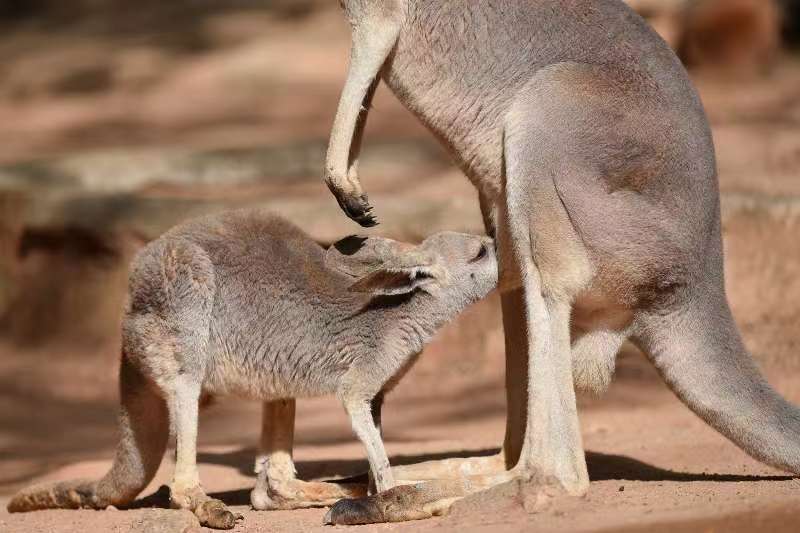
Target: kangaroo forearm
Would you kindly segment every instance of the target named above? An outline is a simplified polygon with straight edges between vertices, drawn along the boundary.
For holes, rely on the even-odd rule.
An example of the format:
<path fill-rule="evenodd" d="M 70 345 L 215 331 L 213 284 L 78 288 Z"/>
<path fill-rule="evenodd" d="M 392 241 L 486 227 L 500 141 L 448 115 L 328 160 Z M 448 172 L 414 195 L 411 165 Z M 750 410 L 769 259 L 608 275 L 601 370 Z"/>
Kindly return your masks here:
<path fill-rule="evenodd" d="M 357 119 L 355 128 L 350 146 L 347 172 L 350 179 L 357 179 L 359 161 L 363 138 L 364 130 L 367 122 L 369 111 L 371 108 L 374 95 L 381 80 L 376 77 L 372 82 L 366 94 Z"/>
<path fill-rule="evenodd" d="M 354 33 L 348 77 L 340 99 L 329 144 L 326 162 L 327 177 L 335 182 L 346 177 L 351 161 L 351 156 L 357 156 L 364 126 L 367 116 L 367 108 L 372 98 L 382 68 L 397 39 L 397 31 L 389 27 L 382 27 L 373 28 L 371 24 L 367 24 Z"/>

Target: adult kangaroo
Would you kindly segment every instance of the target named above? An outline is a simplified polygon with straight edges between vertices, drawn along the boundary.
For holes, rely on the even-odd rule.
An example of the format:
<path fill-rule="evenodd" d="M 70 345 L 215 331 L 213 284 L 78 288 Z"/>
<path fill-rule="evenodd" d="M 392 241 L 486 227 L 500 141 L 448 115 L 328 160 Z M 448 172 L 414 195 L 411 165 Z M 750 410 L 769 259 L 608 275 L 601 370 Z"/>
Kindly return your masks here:
<path fill-rule="evenodd" d="M 677 56 L 645 22 L 620 0 L 447 0 L 343 0 L 342 5 L 352 27 L 351 63 L 331 136 L 325 171 L 326 182 L 347 215 L 365 227 L 377 223 L 356 174 L 359 147 L 370 101 L 380 79 L 441 140 L 477 190 L 487 231 L 497 239 L 506 345 L 508 414 L 502 457 L 455 460 L 418 466 L 397 474 L 404 479 L 450 477 L 451 481 L 396 488 L 361 501 L 342 501 L 329 512 L 328 521 L 342 524 L 426 517 L 455 497 L 513 476 L 560 484 L 569 494 L 585 494 L 589 482 L 576 409 L 574 387 L 602 389 L 609 383 L 620 344 L 629 338 L 648 355 L 672 390 L 699 416 L 757 460 L 800 474 L 800 412 L 768 386 L 742 343 L 727 302 L 724 286 L 718 181 L 712 135 L 699 98 Z"/>

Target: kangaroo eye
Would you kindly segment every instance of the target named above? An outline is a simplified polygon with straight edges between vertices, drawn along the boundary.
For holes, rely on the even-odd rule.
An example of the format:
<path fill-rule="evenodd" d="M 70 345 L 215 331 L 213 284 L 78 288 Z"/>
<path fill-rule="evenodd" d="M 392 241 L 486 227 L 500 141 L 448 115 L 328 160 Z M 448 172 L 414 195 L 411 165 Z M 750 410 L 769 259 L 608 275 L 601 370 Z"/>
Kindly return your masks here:
<path fill-rule="evenodd" d="M 482 259 L 487 256 L 488 250 L 486 246 L 487 245 L 481 245 L 480 250 L 479 248 L 478 254 L 469 262 L 474 262 L 478 261 Z"/>

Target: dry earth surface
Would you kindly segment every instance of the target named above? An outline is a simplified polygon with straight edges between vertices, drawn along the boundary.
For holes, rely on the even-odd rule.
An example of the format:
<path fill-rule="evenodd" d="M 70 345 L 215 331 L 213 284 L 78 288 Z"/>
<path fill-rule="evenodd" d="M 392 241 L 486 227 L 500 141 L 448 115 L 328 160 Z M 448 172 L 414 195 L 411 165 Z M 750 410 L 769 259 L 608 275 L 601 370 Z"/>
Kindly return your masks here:
<path fill-rule="evenodd" d="M 233 10 L 185 20 L 184 42 L 157 28 L 146 37 L 92 19 L 56 30 L 37 23 L 13 27 L 0 42 L 0 331 L 0 506 L 17 490 L 31 482 L 103 475 L 114 449 L 118 323 L 128 260 L 141 244 L 187 216 L 235 206 L 267 205 L 304 227 L 322 243 L 358 230 L 341 215 L 319 180 L 324 146 L 345 69 L 347 28 L 332 7 L 318 10 Z M 620 357 L 615 384 L 603 398 L 581 397 L 581 420 L 593 484 L 586 499 L 557 497 L 534 510 L 529 489 L 509 485 L 458 504 L 450 516 L 417 523 L 358 527 L 352 531 L 424 530 L 519 531 L 795 531 L 800 519 L 800 482 L 755 462 L 702 423 L 668 391 L 646 359 L 628 347 Z M 768 77 L 735 82 L 718 78 L 697 78 L 713 126 L 719 154 L 728 287 L 735 314 L 749 346 L 777 388 L 793 402 L 800 401 L 800 62 L 786 57 Z M 492 453 L 501 441 L 504 427 L 503 346 L 496 296 L 471 309 L 444 331 L 386 403 L 385 439 L 394 463 L 469 453 Z M 362 173 L 387 235 L 413 240 L 441 228 L 481 231 L 474 193 L 430 137 L 384 89 L 370 118 Z M 225 398 L 202 414 L 199 463 L 205 488 L 237 508 L 245 517 L 235 531 L 320 531 L 324 510 L 255 513 L 246 505 L 253 478 L 250 469 L 258 432 L 259 405 Z M 13 516 L 0 509 L 1 532 L 136 531 L 198 530 L 191 515 L 148 507 L 160 503 L 157 487 L 168 482 L 173 459 L 169 456 L 135 509 L 114 511 L 48 511 Z M 363 472 L 367 465 L 344 414 L 332 398 L 299 401 L 296 459 L 302 477 L 330 478 Z"/>

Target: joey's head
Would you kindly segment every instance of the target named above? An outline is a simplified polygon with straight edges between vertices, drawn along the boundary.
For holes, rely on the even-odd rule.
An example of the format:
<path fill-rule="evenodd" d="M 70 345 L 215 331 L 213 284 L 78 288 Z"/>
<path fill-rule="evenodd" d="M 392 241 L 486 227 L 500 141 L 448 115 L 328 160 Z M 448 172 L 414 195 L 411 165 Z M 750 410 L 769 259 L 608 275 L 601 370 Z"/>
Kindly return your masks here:
<path fill-rule="evenodd" d="M 379 237 L 349 237 L 332 245 L 326 255 L 326 266 L 351 278 L 350 291 L 378 296 L 409 295 L 408 301 L 418 296 L 441 314 L 450 318 L 470 304 L 486 296 L 497 285 L 498 271 L 493 240 L 485 237 L 452 232 L 442 232 L 430 236 L 417 246 Z"/>

